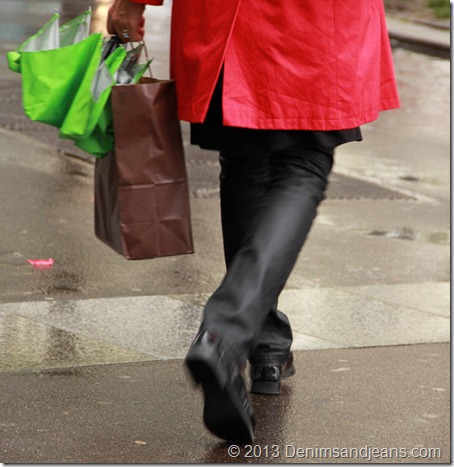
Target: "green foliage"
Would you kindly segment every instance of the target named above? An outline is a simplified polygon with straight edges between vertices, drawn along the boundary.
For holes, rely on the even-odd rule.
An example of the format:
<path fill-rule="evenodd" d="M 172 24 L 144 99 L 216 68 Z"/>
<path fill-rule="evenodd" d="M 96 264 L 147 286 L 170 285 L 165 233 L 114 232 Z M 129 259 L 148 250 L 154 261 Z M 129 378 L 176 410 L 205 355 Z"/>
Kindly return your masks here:
<path fill-rule="evenodd" d="M 438 18 L 450 18 L 450 0 L 428 0 L 428 4 L 433 10 L 435 14 Z"/>

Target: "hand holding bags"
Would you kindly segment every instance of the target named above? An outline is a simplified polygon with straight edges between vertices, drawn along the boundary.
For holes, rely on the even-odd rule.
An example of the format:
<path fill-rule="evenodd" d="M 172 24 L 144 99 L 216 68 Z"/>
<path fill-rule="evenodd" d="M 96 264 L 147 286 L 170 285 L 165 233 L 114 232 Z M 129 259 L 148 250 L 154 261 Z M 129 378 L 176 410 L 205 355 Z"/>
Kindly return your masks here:
<path fill-rule="evenodd" d="M 139 84 L 113 86 L 112 92 L 112 105 L 115 139 L 115 152 L 102 159 L 97 159 L 95 166 L 95 233 L 98 238 L 128 259 L 142 259 L 192 253 L 193 247 L 191 228 L 188 183 L 180 127 L 177 115 L 175 81 L 143 78 Z"/>

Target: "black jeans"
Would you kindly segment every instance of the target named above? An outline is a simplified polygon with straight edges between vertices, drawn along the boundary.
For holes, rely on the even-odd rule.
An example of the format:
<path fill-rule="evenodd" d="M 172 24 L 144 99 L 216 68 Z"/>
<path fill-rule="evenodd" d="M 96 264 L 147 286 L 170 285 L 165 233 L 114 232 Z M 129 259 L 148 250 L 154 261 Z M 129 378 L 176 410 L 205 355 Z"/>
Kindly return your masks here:
<path fill-rule="evenodd" d="M 221 214 L 227 272 L 220 286 L 208 300 L 201 328 L 220 335 L 225 345 L 241 365 L 248 358 L 251 363 L 267 363 L 278 364 L 286 359 L 292 342 L 292 332 L 287 316 L 277 309 L 278 298 L 292 270 L 316 215 L 318 205 L 322 201 L 333 162 L 334 148 L 318 147 L 304 143 L 277 152 L 259 155 L 220 152 L 221 172 L 220 178 L 221 198 Z"/>

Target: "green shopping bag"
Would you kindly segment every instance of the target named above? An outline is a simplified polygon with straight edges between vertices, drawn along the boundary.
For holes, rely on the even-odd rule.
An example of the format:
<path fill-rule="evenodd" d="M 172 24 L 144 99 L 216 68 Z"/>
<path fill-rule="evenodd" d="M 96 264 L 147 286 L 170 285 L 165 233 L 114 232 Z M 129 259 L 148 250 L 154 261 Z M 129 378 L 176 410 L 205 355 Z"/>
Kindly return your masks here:
<path fill-rule="evenodd" d="M 70 108 L 85 76 L 94 76 L 99 63 L 102 44 L 102 34 L 95 34 L 75 45 L 53 50 L 34 53 L 25 53 L 21 59 L 23 98 L 24 111 L 30 119 L 51 125 L 60 128 L 63 124 Z"/>
<path fill-rule="evenodd" d="M 63 122 L 60 128 L 60 137 L 77 141 L 81 141 L 92 135 L 102 115 L 105 110 L 112 87 L 115 83 L 115 74 L 122 64 L 126 56 L 126 51 L 124 47 L 118 47 L 115 51 L 94 70 L 87 71 L 74 97 Z M 98 64 L 101 58 L 99 55 Z"/>
<path fill-rule="evenodd" d="M 77 147 L 98 158 L 103 158 L 109 153 L 114 150 L 114 134 L 110 98 L 109 96 L 109 100 L 99 119 L 95 128 L 92 133 L 84 139 L 74 143 Z"/>
<path fill-rule="evenodd" d="M 60 27 L 58 22 L 59 14 L 55 13 L 49 22 L 34 35 L 28 39 L 14 51 L 8 52 L 7 56 L 9 68 L 13 71 L 21 73 L 21 57 L 23 52 L 33 52 L 56 49 L 62 47 L 74 44 L 88 37 L 91 18 L 91 11 L 87 11 Z"/>
<path fill-rule="evenodd" d="M 59 14 L 55 13 L 52 19 L 37 33 L 12 52 L 7 53 L 8 62 L 10 69 L 22 74 L 23 101 L 24 111 L 30 119 L 55 126 L 59 128 L 62 124 L 78 90 L 84 78 L 88 74 L 94 75 L 99 64 L 103 41 L 101 34 L 88 35 L 91 12 L 85 12 L 59 28 L 58 22 Z"/>
<path fill-rule="evenodd" d="M 59 27 L 59 14 L 55 13 L 50 21 L 14 51 L 7 53 L 8 64 L 11 70 L 22 74 L 23 103 L 25 113 L 30 119 L 57 127 L 61 138 L 74 140 L 77 146 L 93 155 L 101 157 L 114 149 L 114 139 L 112 125 L 112 114 L 109 99 L 112 87 L 118 82 L 124 84 L 137 82 L 151 62 L 141 65 L 136 64 L 140 54 L 137 49 L 127 52 L 125 47 L 114 41 L 116 47 L 113 51 L 109 48 L 112 44 L 106 43 L 99 32 L 89 35 L 91 11 L 88 11 Z"/>

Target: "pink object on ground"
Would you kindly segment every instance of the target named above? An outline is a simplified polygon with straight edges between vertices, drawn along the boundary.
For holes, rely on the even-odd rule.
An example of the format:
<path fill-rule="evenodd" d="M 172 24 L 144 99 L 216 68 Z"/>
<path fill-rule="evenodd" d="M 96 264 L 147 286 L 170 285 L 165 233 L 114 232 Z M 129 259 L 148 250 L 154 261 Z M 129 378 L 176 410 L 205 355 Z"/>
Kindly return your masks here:
<path fill-rule="evenodd" d="M 47 259 L 38 259 L 34 260 L 32 259 L 28 259 L 27 262 L 32 265 L 35 269 L 51 269 L 53 266 L 54 262 L 55 261 L 51 258 Z"/>

